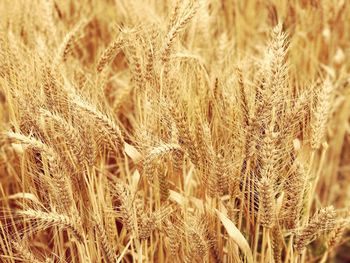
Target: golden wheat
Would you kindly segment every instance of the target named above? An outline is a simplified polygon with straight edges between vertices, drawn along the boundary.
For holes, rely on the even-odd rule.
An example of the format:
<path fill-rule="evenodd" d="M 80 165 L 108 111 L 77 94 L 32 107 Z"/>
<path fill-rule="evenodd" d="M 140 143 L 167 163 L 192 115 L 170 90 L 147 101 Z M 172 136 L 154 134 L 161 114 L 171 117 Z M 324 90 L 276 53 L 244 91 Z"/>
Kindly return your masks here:
<path fill-rule="evenodd" d="M 317 1 L 297 0 L 293 1 L 165 0 L 122 0 L 118 1 L 100 0 L 65 1 L 49 0 L 1 0 L 0 6 L 0 262 L 70 262 L 74 263 L 131 262 L 255 262 L 263 263 L 348 262 L 349 233 L 350 89 L 349 35 L 350 29 L 350 1 L 323 0 Z"/>

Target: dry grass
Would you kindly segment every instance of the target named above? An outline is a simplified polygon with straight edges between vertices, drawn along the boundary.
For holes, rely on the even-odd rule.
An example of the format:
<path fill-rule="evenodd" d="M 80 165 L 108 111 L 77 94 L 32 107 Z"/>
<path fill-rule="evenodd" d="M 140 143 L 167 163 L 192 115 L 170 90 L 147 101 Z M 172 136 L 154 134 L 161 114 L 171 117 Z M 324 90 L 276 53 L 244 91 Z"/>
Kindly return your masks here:
<path fill-rule="evenodd" d="M 78 0 L 1 0 L 0 6 L 0 262 L 189 262 L 349 262 L 350 148 L 350 2 L 342 0 L 296 1 L 156 0 Z"/>

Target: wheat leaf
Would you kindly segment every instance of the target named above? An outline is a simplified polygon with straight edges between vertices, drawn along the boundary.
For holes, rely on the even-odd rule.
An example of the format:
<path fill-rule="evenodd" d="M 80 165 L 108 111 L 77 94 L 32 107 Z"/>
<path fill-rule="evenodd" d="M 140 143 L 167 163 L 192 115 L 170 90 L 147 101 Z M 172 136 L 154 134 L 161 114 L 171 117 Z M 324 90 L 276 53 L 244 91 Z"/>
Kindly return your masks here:
<path fill-rule="evenodd" d="M 253 259 L 252 252 L 250 248 L 248 243 L 242 234 L 237 228 L 233 222 L 229 219 L 222 213 L 216 209 L 215 209 L 218 216 L 229 235 L 233 240 L 241 249 L 247 258 L 248 263 L 253 263 Z"/>

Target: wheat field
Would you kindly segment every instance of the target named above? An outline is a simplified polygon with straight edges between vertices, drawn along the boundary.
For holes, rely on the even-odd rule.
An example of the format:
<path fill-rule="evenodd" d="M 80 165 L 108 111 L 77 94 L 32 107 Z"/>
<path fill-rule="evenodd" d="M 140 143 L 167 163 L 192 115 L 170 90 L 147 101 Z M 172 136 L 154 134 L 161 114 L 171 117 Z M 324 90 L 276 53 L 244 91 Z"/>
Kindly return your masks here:
<path fill-rule="evenodd" d="M 54 263 L 185 262 L 236 262 L 259 263 L 350 262 L 350 204 L 350 0 L 29 0 L 0 0 L 0 262 Z"/>

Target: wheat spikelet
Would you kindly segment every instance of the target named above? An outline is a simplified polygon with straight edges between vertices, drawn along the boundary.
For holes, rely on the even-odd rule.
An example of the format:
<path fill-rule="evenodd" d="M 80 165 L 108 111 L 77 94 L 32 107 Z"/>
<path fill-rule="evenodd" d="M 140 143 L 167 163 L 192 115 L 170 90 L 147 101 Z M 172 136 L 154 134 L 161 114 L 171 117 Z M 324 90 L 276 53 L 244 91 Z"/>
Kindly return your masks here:
<path fill-rule="evenodd" d="M 27 98 L 27 94 L 20 94 L 14 93 L 12 96 L 15 101 L 16 107 L 18 107 L 20 114 L 18 122 L 19 122 L 19 131 L 24 134 L 27 135 L 31 135 L 42 139 L 42 135 L 40 129 L 34 116 L 37 116 L 38 113 L 37 108 L 37 103 L 29 103 L 27 102 L 35 98 L 32 97 L 34 96 L 28 96 Z"/>
<path fill-rule="evenodd" d="M 155 220 L 156 226 L 159 228 L 161 228 L 163 223 L 166 221 L 173 212 L 174 211 L 172 207 L 173 206 L 168 205 L 164 205 L 166 206 L 163 206 L 158 210 L 154 212 L 153 213 Z"/>
<path fill-rule="evenodd" d="M 183 162 L 184 158 L 184 152 L 182 151 L 175 151 L 172 156 L 173 166 L 176 169 L 181 169 L 182 167 Z"/>
<path fill-rule="evenodd" d="M 218 175 L 216 171 L 215 166 L 207 171 L 207 181 L 204 180 L 208 193 L 209 196 L 213 198 L 214 198 L 220 195 L 220 194 L 218 191 L 218 183 L 219 183 L 217 175 Z"/>
<path fill-rule="evenodd" d="M 264 59 L 262 63 L 258 80 L 257 89 L 256 101 L 258 105 L 255 111 L 256 119 L 258 126 L 262 129 L 267 129 L 269 125 L 274 125 L 270 123 L 271 116 L 281 111 L 284 104 L 280 97 L 285 96 L 284 92 L 288 86 L 285 83 L 287 67 L 285 64 L 286 46 L 285 40 L 286 36 L 282 32 L 281 23 L 274 28 L 272 35 L 271 43 L 268 45 Z"/>

